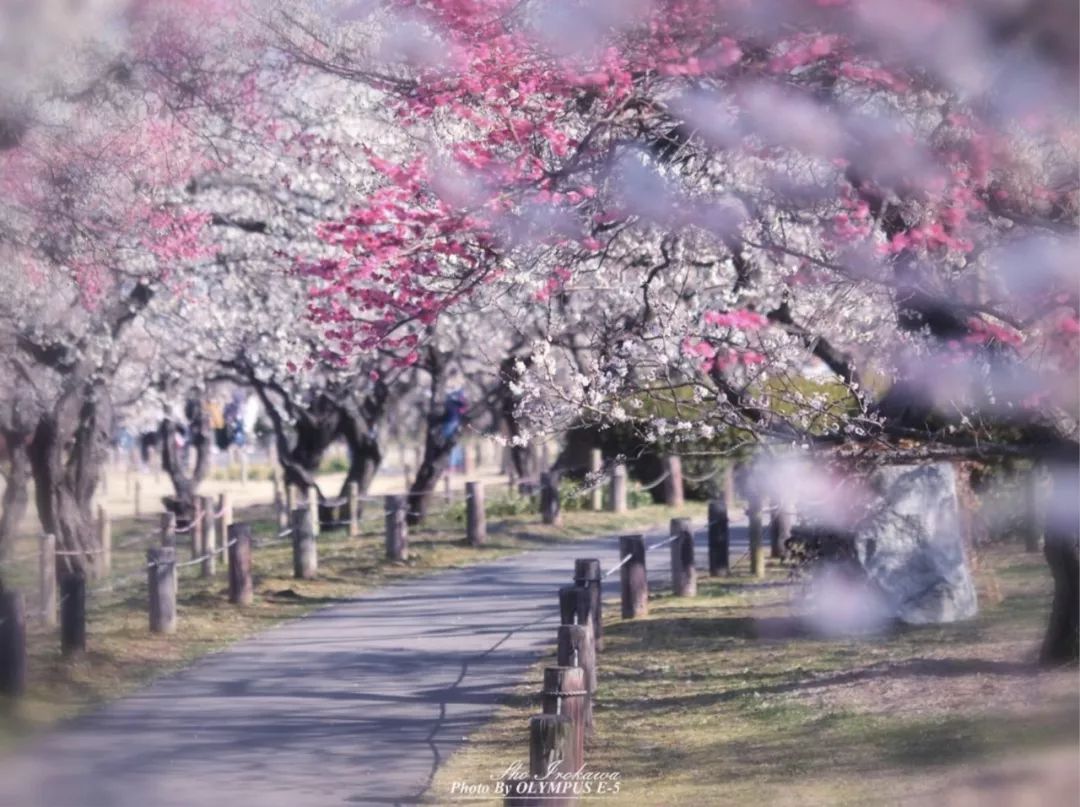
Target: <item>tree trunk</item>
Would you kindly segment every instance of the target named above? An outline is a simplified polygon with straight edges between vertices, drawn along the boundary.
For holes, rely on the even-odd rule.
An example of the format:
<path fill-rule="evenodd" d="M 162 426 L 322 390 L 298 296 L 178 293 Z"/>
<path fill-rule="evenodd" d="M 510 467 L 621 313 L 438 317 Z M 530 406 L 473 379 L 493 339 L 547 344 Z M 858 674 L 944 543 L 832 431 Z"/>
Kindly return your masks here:
<path fill-rule="evenodd" d="M 291 399 L 287 391 L 276 386 L 272 389 L 257 379 L 253 371 L 248 370 L 246 375 L 260 399 L 273 427 L 279 465 L 282 469 L 284 484 L 294 486 L 300 489 L 302 497 L 306 497 L 309 488 L 314 487 L 320 493 L 315 476 L 325 452 L 337 437 L 340 429 L 340 410 L 326 395 L 318 394 L 310 406 L 303 408 Z M 292 422 L 293 441 L 290 445 L 290 427 L 271 398 L 271 390 L 281 398 Z"/>
<path fill-rule="evenodd" d="M 285 483 L 297 486 L 305 496 L 309 488 L 314 487 L 319 490 L 315 477 L 326 451 L 337 439 L 340 426 L 340 415 L 336 408 L 328 401 L 320 397 L 314 406 L 305 411 L 303 417 L 299 418 L 295 425 L 295 443 L 286 453 L 287 461 L 282 463 Z M 324 498 L 320 490 L 320 498 Z"/>
<path fill-rule="evenodd" d="M 27 435 L 5 430 L 3 434 L 7 449 L 9 466 L 0 514 L 0 561 L 10 555 L 15 535 L 29 504 L 29 484 L 31 473 L 30 463 L 25 444 Z"/>
<path fill-rule="evenodd" d="M 379 427 L 384 417 L 389 396 L 389 386 L 380 378 L 374 382 L 372 389 L 365 397 L 357 414 L 351 407 L 342 406 L 339 431 L 348 444 L 350 455 L 350 467 L 339 496 L 348 498 L 350 485 L 355 482 L 358 486 L 361 496 L 367 493 L 373 478 L 381 464 L 382 456 L 377 435 Z M 358 516 L 363 508 L 363 498 L 358 503 Z"/>
<path fill-rule="evenodd" d="M 349 447 L 350 457 L 349 471 L 343 484 L 339 496 L 348 497 L 350 485 L 355 482 L 358 486 L 361 496 L 366 494 L 382 460 L 382 456 L 378 442 L 374 435 L 374 429 L 366 429 L 363 423 L 352 417 L 343 418 L 342 433 Z M 363 508 L 363 499 L 358 504 L 361 512 Z"/>
<path fill-rule="evenodd" d="M 45 532 L 56 536 L 58 548 L 67 552 L 92 553 L 97 544 L 97 532 L 94 528 L 92 501 L 100 470 L 106 458 L 108 441 L 109 403 L 104 390 L 89 383 L 79 383 L 74 380 L 61 395 L 53 412 L 42 417 L 27 449 L 35 486 L 35 498 L 41 526 Z M 59 555 L 57 562 L 58 572 L 77 574 L 93 577 L 96 565 L 91 554 Z"/>
<path fill-rule="evenodd" d="M 1041 660 L 1044 665 L 1076 664 L 1080 659 L 1080 554 L 1076 537 L 1047 531 L 1044 552 L 1054 580 L 1054 591 L 1051 612 L 1041 652 Z"/>
<path fill-rule="evenodd" d="M 426 443 L 424 456 L 408 494 L 408 502 L 407 525 L 414 526 L 422 522 L 427 515 L 432 495 L 435 491 L 438 481 L 447 468 L 451 451 L 456 443 L 456 439 L 446 442 L 432 440 L 429 427 L 429 436 Z"/>
<path fill-rule="evenodd" d="M 210 440 L 210 429 L 207 414 L 200 404 L 196 410 L 189 413 L 188 429 L 189 439 L 188 445 L 184 451 L 179 451 L 176 442 L 176 426 L 171 420 L 165 418 L 160 427 L 161 454 L 163 470 L 169 475 L 175 494 L 171 500 L 165 499 L 166 508 L 177 516 L 178 526 L 183 527 L 190 523 L 196 511 L 195 499 L 198 487 L 204 480 L 209 470 Z M 193 448 L 197 454 L 193 471 L 188 475 L 187 451 Z"/>
<path fill-rule="evenodd" d="M 1056 464 L 1049 466 L 1052 488 L 1050 499 L 1052 506 L 1048 508 L 1043 552 L 1054 580 L 1054 590 L 1051 611 L 1041 653 L 1041 662 L 1046 665 L 1076 664 L 1080 659 L 1080 513 L 1075 491 L 1076 469 L 1074 462 Z"/>
<path fill-rule="evenodd" d="M 427 514 L 431 498 L 439 479 L 446 470 L 452 450 L 456 446 L 461 427 L 451 430 L 447 428 L 450 415 L 445 397 L 445 358 L 433 348 L 429 353 L 429 365 L 427 369 L 431 376 L 431 382 L 424 454 L 408 495 L 407 525 L 414 526 L 421 523 Z"/>
<path fill-rule="evenodd" d="M 501 362 L 499 375 L 500 381 L 498 395 L 501 417 L 509 442 L 511 460 L 518 479 L 535 480 L 539 470 L 536 464 L 534 455 L 529 445 L 515 443 L 515 438 L 520 437 L 522 429 L 516 414 L 516 409 L 519 396 L 514 393 L 512 386 L 520 382 L 521 374 L 517 368 L 518 356 L 509 356 Z M 526 365 L 530 362 L 530 358 L 521 358 Z"/>

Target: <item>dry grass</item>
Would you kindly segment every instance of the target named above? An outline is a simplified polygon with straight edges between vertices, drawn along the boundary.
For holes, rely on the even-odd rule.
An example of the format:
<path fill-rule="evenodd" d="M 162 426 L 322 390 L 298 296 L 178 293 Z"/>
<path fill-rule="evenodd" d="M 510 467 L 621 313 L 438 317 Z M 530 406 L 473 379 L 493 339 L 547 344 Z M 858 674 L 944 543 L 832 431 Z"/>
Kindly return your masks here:
<path fill-rule="evenodd" d="M 1077 804 L 1078 686 L 1076 671 L 1038 672 L 1033 663 L 1049 603 L 1050 577 L 1040 559 L 1009 549 L 987 551 L 982 568 L 997 575 L 1004 598 L 970 623 L 898 630 L 872 639 L 818 639 L 808 636 L 790 616 L 783 571 L 771 569 L 771 585 L 759 585 L 742 576 L 702 581 L 697 599 L 654 598 L 648 619 L 620 621 L 616 603 L 608 609 L 607 646 L 600 659 L 600 690 L 596 705 L 597 732 L 587 755 L 590 770 L 614 770 L 622 773 L 621 793 L 604 802 L 635 805 L 850 804 Z M 447 804 L 452 781 L 485 782 L 516 760 L 527 760 L 527 719 L 534 712 L 539 666 L 514 700 L 441 771 L 431 792 L 433 801 Z"/>
<path fill-rule="evenodd" d="M 258 544 L 254 550 L 255 602 L 250 608 L 229 606 L 223 563 L 213 579 L 201 580 L 196 566 L 180 569 L 178 606 L 179 630 L 174 636 L 149 634 L 145 574 L 145 548 L 154 543 L 153 524 L 123 518 L 114 524 L 114 574 L 107 580 L 90 582 L 91 590 L 113 580 L 122 580 L 113 592 L 92 593 L 88 601 L 88 647 L 86 655 L 72 660 L 61 658 L 57 630 L 44 627 L 36 618 L 28 625 L 28 691 L 23 698 L 0 709 L 0 748 L 13 743 L 33 732 L 102 702 L 120 696 L 203 655 L 258 632 L 279 621 L 297 617 L 397 579 L 490 560 L 511 553 L 551 543 L 665 522 L 673 513 L 665 507 L 645 507 L 620 516 L 607 513 L 567 512 L 562 527 L 544 527 L 531 514 L 489 520 L 489 541 L 483 548 L 471 547 L 464 542 L 464 507 L 458 502 L 410 533 L 410 560 L 406 563 L 388 563 L 384 556 L 381 516 L 377 513 L 364 520 L 362 537 L 350 540 L 344 531 L 324 532 L 319 539 L 319 578 L 311 581 L 293 580 L 291 548 L 287 542 L 266 546 L 277 532 L 268 507 L 255 507 L 237 511 L 236 519 L 253 522 Z M 36 593 L 36 559 L 30 557 L 5 572 L 6 584 Z M 34 545 L 28 540 L 16 548 L 16 555 L 27 555 Z M 683 514 L 701 516 L 701 505 L 689 505 Z M 34 609 L 33 595 L 28 596 L 27 608 Z M 180 548 L 180 560 L 187 560 L 186 551 Z"/>

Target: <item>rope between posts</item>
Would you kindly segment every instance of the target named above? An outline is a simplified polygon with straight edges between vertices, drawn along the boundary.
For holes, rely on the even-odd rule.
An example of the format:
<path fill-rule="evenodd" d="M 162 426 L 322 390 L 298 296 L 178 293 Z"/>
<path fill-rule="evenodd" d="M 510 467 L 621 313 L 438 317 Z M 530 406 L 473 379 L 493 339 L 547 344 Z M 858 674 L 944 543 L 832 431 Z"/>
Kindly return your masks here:
<path fill-rule="evenodd" d="M 711 472 L 701 477 L 694 477 L 683 473 L 683 480 L 695 484 L 707 481 L 717 475 L 721 469 L 718 467 Z"/>
<path fill-rule="evenodd" d="M 650 490 L 656 487 L 664 481 L 670 476 L 670 471 L 665 471 L 659 478 L 655 480 L 651 483 L 647 485 L 641 485 L 640 489 L 645 491 Z"/>
<path fill-rule="evenodd" d="M 619 563 L 607 571 L 603 573 L 602 577 L 605 578 L 613 574 L 621 568 L 632 559 L 633 554 L 628 554 L 621 559 Z M 669 537 L 664 540 L 648 546 L 645 549 L 646 553 L 655 549 L 660 548 L 669 544 L 681 536 L 678 534 Z"/>
<path fill-rule="evenodd" d="M 622 558 L 618 564 L 603 574 L 602 576 L 606 578 L 620 569 L 628 562 L 632 559 L 633 555 L 632 554 L 628 554 Z"/>
<path fill-rule="evenodd" d="M 541 696 L 564 697 L 579 697 L 586 696 L 590 694 L 588 690 L 570 690 L 566 691 L 558 690 L 541 690 Z"/>
<path fill-rule="evenodd" d="M 76 550 L 57 550 L 54 554 L 58 557 L 73 557 L 78 556 L 100 554 L 104 552 L 104 548 L 98 548 L 94 549 Z"/>
<path fill-rule="evenodd" d="M 610 475 L 602 475 L 597 482 L 588 487 L 582 488 L 571 492 L 569 495 L 577 497 L 589 494 L 601 488 L 609 482 L 611 478 Z"/>
<path fill-rule="evenodd" d="M 680 533 L 677 533 L 660 542 L 646 547 L 646 553 L 655 549 L 661 548 L 664 546 L 668 545 L 680 537 Z"/>

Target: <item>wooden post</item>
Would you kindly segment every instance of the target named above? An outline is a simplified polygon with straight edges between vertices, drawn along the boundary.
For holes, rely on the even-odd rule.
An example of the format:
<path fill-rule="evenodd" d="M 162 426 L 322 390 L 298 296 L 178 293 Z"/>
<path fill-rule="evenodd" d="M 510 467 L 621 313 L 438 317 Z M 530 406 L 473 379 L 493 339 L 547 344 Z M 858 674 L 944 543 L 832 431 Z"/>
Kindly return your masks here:
<path fill-rule="evenodd" d="M 467 444 L 462 444 L 462 474 L 465 476 L 472 476 L 475 472 L 475 456 L 472 450 L 472 446 Z"/>
<path fill-rule="evenodd" d="M 112 555 L 112 534 L 110 516 L 103 506 L 99 504 L 97 515 L 98 545 L 97 569 L 99 577 L 104 577 L 111 571 Z"/>
<path fill-rule="evenodd" d="M 228 551 L 227 546 L 230 539 L 230 534 L 229 529 L 233 522 L 233 517 L 231 501 L 231 496 L 227 493 L 222 493 L 219 498 L 218 505 L 218 511 L 216 533 L 220 538 L 225 554 L 224 562 L 228 563 Z"/>
<path fill-rule="evenodd" d="M 136 479 L 134 483 L 134 514 L 135 518 L 139 518 L 141 515 L 141 480 Z"/>
<path fill-rule="evenodd" d="M 189 526 L 190 540 L 190 560 L 194 560 L 202 556 L 205 544 L 204 525 L 205 524 L 201 507 L 202 502 L 201 497 L 196 496 L 193 500 L 194 508 L 194 512 Z"/>
<path fill-rule="evenodd" d="M 478 469 L 484 464 L 484 457 L 483 442 L 482 439 L 476 443 L 474 449 L 474 464 L 476 469 Z"/>
<path fill-rule="evenodd" d="M 216 523 L 214 516 L 214 505 L 213 498 L 209 496 L 202 496 L 200 502 L 202 517 L 202 533 L 203 537 L 202 548 L 203 560 L 200 566 L 200 577 L 205 578 L 213 577 L 216 571 L 217 552 L 218 546 Z"/>
<path fill-rule="evenodd" d="M 567 748 L 560 770 L 564 773 L 577 772 L 584 763 L 584 745 L 588 721 L 589 694 L 584 670 L 580 667 L 545 667 L 543 675 L 542 708 L 543 714 L 564 716 L 571 721 L 573 729 L 571 742 Z"/>
<path fill-rule="evenodd" d="M 564 667 L 579 667 L 585 672 L 585 688 L 589 694 L 586 710 L 586 726 L 592 726 L 592 701 L 597 690 L 597 662 L 595 642 L 591 625 L 561 625 L 558 630 L 557 655 L 557 664 Z"/>
<path fill-rule="evenodd" d="M 601 511 L 603 508 L 603 486 L 599 480 L 603 465 L 602 450 L 593 448 L 590 452 L 590 476 L 593 480 L 593 488 L 590 495 L 590 509 L 593 511 Z"/>
<path fill-rule="evenodd" d="M 63 576 L 60 580 L 60 627 L 62 655 L 69 656 L 85 652 L 86 646 L 86 577 L 80 573 L 70 573 Z"/>
<path fill-rule="evenodd" d="M 540 502 L 542 523 L 546 525 L 556 525 L 561 524 L 561 518 L 559 492 L 559 476 L 557 472 L 545 472 L 540 474 Z"/>
<path fill-rule="evenodd" d="M 292 530 L 293 563 L 294 577 L 298 579 L 314 579 L 317 574 L 317 546 L 316 539 L 311 530 L 311 523 L 308 511 L 304 509 L 295 509 L 292 514 L 291 524 Z"/>
<path fill-rule="evenodd" d="M 681 518 L 671 519 L 671 533 L 676 538 L 670 545 L 673 595 L 681 597 L 687 597 L 696 596 L 696 573 L 694 551 L 693 533 L 690 527 L 689 519 Z"/>
<path fill-rule="evenodd" d="M 1023 530 L 1026 552 L 1031 553 L 1038 552 L 1041 546 L 1044 531 L 1045 517 L 1038 465 L 1026 473 L 1024 480 L 1024 492 L 1025 496 L 1023 518 Z"/>
<path fill-rule="evenodd" d="M 393 561 L 406 561 L 408 556 L 408 536 L 407 532 L 405 496 L 389 495 L 384 498 L 385 506 L 385 545 L 387 559 Z"/>
<path fill-rule="evenodd" d="M 240 456 L 240 473 L 241 477 L 240 480 L 242 485 L 246 485 L 249 480 L 248 458 L 246 450 L 241 448 L 239 452 Z"/>
<path fill-rule="evenodd" d="M 147 550 L 149 605 L 149 628 L 152 633 L 175 633 L 177 620 L 176 611 L 177 583 L 176 551 L 174 546 L 151 547 Z"/>
<path fill-rule="evenodd" d="M 411 478 L 411 466 L 407 463 L 403 465 L 403 474 L 404 488 L 407 492 L 409 490 Z"/>
<path fill-rule="evenodd" d="M 561 624 L 566 625 L 578 624 L 583 625 L 592 623 L 591 604 L 591 598 L 587 589 L 575 585 L 560 587 L 558 591 Z"/>
<path fill-rule="evenodd" d="M 600 560 L 593 558 L 580 558 L 575 560 L 574 573 L 574 584 L 583 588 L 588 592 L 590 621 L 594 637 L 596 650 L 600 652 L 603 648 L 602 597 L 602 579 Z"/>
<path fill-rule="evenodd" d="M 648 615 L 648 584 L 646 570 L 646 553 L 643 535 L 627 535 L 620 537 L 620 559 L 631 557 L 620 569 L 621 591 L 621 614 L 624 620 Z"/>
<path fill-rule="evenodd" d="M 484 487 L 482 482 L 473 481 L 465 483 L 466 499 L 466 535 L 468 543 L 472 546 L 480 546 L 486 542 L 486 518 L 484 498 Z"/>
<path fill-rule="evenodd" d="M 760 497 L 752 493 L 748 503 L 749 539 L 749 549 L 751 569 L 751 575 L 759 579 L 765 577 L 765 551 L 763 547 L 762 501 Z"/>
<path fill-rule="evenodd" d="M 790 538 L 793 515 L 790 509 L 782 502 L 778 502 L 772 515 L 770 526 L 770 554 L 772 558 L 781 558 L 786 544 Z"/>
<path fill-rule="evenodd" d="M 349 538 L 357 538 L 360 536 L 360 491 L 358 482 L 351 482 L 348 486 L 348 504 Z"/>
<path fill-rule="evenodd" d="M 684 503 L 684 492 L 680 456 L 667 456 L 665 460 L 665 468 L 667 475 L 664 481 L 665 503 L 670 507 L 682 507 Z"/>
<path fill-rule="evenodd" d="M 26 654 L 26 618 L 24 597 L 21 592 L 10 590 L 0 592 L 0 695 L 15 697 L 21 696 L 25 690 L 27 661 Z"/>
<path fill-rule="evenodd" d="M 611 500 L 610 505 L 612 513 L 625 513 L 627 510 L 627 473 L 625 465 L 620 463 L 614 466 L 612 473 L 610 484 Z"/>
<path fill-rule="evenodd" d="M 317 489 L 313 485 L 308 487 L 307 492 L 307 511 L 310 527 L 311 534 L 316 537 L 320 534 L 319 503 L 319 498 Z"/>
<path fill-rule="evenodd" d="M 451 478 L 450 470 L 448 468 L 443 476 L 444 498 L 447 504 L 452 503 Z"/>
<path fill-rule="evenodd" d="M 254 595 L 252 576 L 252 526 L 245 522 L 231 524 L 228 529 L 229 547 L 228 551 L 229 603 L 245 606 L 253 603 Z"/>
<path fill-rule="evenodd" d="M 708 508 L 709 574 L 715 576 L 729 572 L 729 531 L 728 512 L 723 500 L 710 500 Z"/>
<path fill-rule="evenodd" d="M 54 535 L 42 535 L 39 550 L 39 586 L 41 619 L 47 627 L 55 627 L 57 623 L 57 583 L 56 560 L 56 540 Z"/>
<path fill-rule="evenodd" d="M 171 512 L 166 511 L 161 513 L 159 521 L 160 527 L 160 546 L 171 546 L 175 547 L 176 541 L 176 520 L 175 515 Z"/>
<path fill-rule="evenodd" d="M 573 724 L 570 718 L 563 715 L 544 714 L 530 718 L 530 772 L 534 777 L 547 776 L 554 763 L 563 761 L 573 752 L 572 745 L 575 741 Z M 545 804 L 569 804 L 569 801 L 546 799 Z"/>

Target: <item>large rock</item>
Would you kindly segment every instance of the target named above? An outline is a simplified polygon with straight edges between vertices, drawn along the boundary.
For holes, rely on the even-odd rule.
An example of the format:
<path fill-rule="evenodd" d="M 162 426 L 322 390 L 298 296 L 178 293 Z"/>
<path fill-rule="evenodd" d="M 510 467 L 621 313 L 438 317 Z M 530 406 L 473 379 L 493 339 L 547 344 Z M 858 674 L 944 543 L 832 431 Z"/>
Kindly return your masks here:
<path fill-rule="evenodd" d="M 928 465 L 899 465 L 883 467 L 872 474 L 870 483 L 880 495 L 855 531 L 855 549 L 859 562 L 884 597 L 896 618 L 910 624 L 944 623 L 973 618 L 977 613 L 977 598 L 966 557 L 958 509 L 957 480 L 953 466 L 943 463 Z"/>

